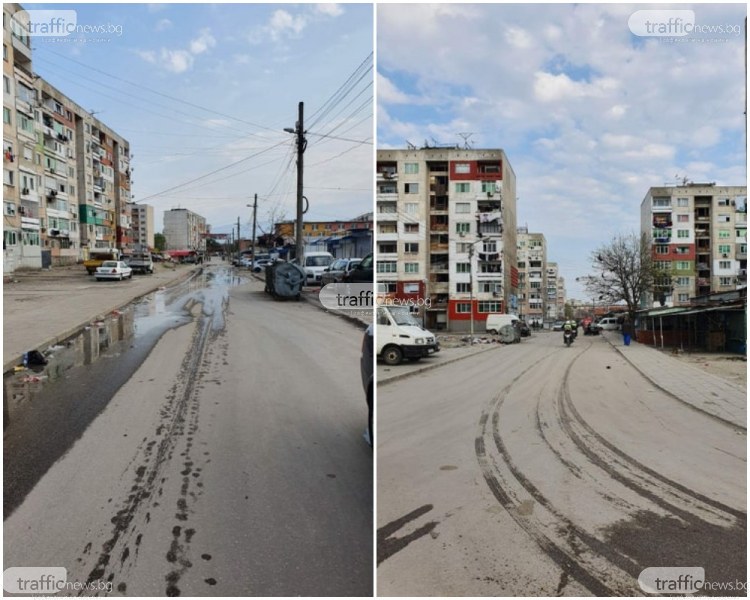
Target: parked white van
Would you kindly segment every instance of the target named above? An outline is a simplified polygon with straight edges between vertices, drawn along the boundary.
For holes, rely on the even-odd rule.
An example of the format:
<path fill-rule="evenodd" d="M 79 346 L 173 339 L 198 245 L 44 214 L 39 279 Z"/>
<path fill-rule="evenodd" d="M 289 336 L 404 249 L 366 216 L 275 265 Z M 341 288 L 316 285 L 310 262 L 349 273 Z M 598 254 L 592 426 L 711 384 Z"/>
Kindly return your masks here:
<path fill-rule="evenodd" d="M 304 268 L 307 274 L 307 284 L 320 283 L 322 275 L 325 269 L 332 263 L 334 259 L 333 255 L 328 252 L 306 252 L 304 255 Z"/>
<path fill-rule="evenodd" d="M 515 325 L 515 323 L 519 321 L 519 317 L 514 314 L 507 314 L 493 313 L 488 315 L 485 328 L 487 332 L 497 334 L 504 325 Z"/>
<path fill-rule="evenodd" d="M 617 317 L 607 317 L 600 319 L 597 323 L 602 330 L 619 330 L 620 328 Z"/>
<path fill-rule="evenodd" d="M 377 310 L 376 331 L 376 353 L 387 365 L 398 365 L 404 358 L 416 361 L 440 350 L 435 335 L 422 327 L 418 320 L 413 317 L 407 306 L 379 306 Z"/>

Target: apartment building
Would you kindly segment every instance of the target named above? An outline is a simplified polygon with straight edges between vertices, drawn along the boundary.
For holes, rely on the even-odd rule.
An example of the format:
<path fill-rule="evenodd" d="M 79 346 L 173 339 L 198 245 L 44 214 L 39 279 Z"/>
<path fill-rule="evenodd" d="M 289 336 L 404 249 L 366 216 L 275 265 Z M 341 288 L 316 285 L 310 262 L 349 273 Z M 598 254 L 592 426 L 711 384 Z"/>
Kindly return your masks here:
<path fill-rule="evenodd" d="M 132 247 L 130 224 L 130 144 L 55 87 L 33 73 L 27 16 L 19 4 L 3 5 L 4 69 L 3 137 L 4 144 L 4 273 L 11 273 L 18 267 L 35 268 L 75 263 L 86 258 L 92 249 L 117 247 L 127 253 Z"/>
<path fill-rule="evenodd" d="M 517 227 L 517 262 L 519 281 L 518 304 L 518 314 L 529 323 L 543 323 L 546 315 L 547 287 L 547 246 L 545 236 L 540 233 L 530 233 L 527 226 Z"/>
<path fill-rule="evenodd" d="M 564 303 L 559 305 L 558 292 L 558 283 L 559 271 L 557 262 L 548 262 L 546 268 L 545 305 L 544 309 L 545 313 L 544 322 L 553 322 L 561 318 L 564 308 Z"/>
<path fill-rule="evenodd" d="M 682 185 L 650 188 L 641 204 L 641 231 L 651 236 L 653 257 L 660 266 L 672 275 L 658 284 L 651 296 L 642 302 L 647 306 L 676 306 L 689 304 L 690 298 L 717 292 L 724 292 L 746 287 L 747 273 L 747 186 L 717 186 L 712 183 L 686 183 Z"/>
<path fill-rule="evenodd" d="M 28 31 L 28 23 L 11 17 L 21 8 L 16 4 L 3 4 L 3 232 L 3 274 L 10 274 L 18 268 L 41 268 L 42 262 L 41 222 L 43 208 L 40 189 L 41 175 L 41 154 L 37 149 L 37 129 L 34 110 L 36 103 L 35 80 L 32 65 L 31 43 Z"/>
<path fill-rule="evenodd" d="M 517 311 L 518 273 L 516 265 L 516 190 L 515 175 L 503 150 L 497 149 L 479 150 L 452 148 L 414 148 L 405 150 L 379 150 L 377 158 L 376 232 L 377 278 L 381 290 L 422 307 L 421 314 L 427 327 L 436 330 L 468 331 L 473 320 L 477 331 L 482 331 L 488 314 Z"/>
<path fill-rule="evenodd" d="M 173 251 L 205 252 L 206 236 L 208 229 L 205 218 L 187 209 L 181 208 L 176 208 L 164 212 L 164 234 L 166 242 L 166 251 Z"/>
<path fill-rule="evenodd" d="M 145 204 L 131 204 L 131 216 L 132 228 L 133 246 L 135 251 L 144 251 L 154 248 L 154 240 L 155 228 L 153 207 Z"/>

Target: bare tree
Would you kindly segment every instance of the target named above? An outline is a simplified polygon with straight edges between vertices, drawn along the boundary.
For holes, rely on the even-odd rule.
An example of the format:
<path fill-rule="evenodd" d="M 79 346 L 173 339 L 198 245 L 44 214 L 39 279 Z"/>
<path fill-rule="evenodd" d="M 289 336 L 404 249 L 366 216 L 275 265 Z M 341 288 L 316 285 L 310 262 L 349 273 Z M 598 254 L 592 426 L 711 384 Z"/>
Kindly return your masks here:
<path fill-rule="evenodd" d="M 666 285 L 670 278 L 668 273 L 659 268 L 653 258 L 651 239 L 647 234 L 618 234 L 609 244 L 599 248 L 592 253 L 592 265 L 596 275 L 586 276 L 585 285 L 586 289 L 593 297 L 597 297 L 610 304 L 622 301 L 626 303 L 629 314 L 633 318 L 642 298 L 647 298 L 656 291 L 665 289 Z"/>

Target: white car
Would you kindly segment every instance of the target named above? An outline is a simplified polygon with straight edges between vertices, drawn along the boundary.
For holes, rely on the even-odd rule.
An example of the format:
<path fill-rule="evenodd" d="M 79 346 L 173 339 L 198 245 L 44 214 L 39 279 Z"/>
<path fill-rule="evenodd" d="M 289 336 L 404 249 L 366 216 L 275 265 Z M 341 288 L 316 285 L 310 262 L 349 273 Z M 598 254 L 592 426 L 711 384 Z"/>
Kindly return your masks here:
<path fill-rule="evenodd" d="M 132 278 L 132 270 L 124 261 L 104 261 L 101 266 L 97 268 L 94 275 L 97 281 L 105 279 L 113 279 L 117 280 L 130 279 Z"/>

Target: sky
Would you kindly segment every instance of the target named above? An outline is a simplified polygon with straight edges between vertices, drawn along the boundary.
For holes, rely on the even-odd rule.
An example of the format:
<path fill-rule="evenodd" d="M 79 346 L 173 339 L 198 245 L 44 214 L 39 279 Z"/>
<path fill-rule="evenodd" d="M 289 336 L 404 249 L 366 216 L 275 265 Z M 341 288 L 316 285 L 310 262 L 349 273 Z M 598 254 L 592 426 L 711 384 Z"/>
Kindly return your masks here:
<path fill-rule="evenodd" d="M 567 298 L 590 300 L 578 279 L 592 273 L 591 252 L 609 243 L 614 235 L 640 231 L 640 205 L 649 188 L 683 181 L 714 182 L 718 185 L 746 185 L 744 26 L 747 5 L 743 4 L 638 5 L 612 4 L 383 4 L 377 9 L 377 147 L 381 149 L 440 143 L 504 149 L 517 178 L 517 224 L 546 235 L 548 261 L 556 261 L 566 281 Z M 636 36 L 628 26 L 632 15 L 642 9 L 694 10 L 695 24 L 705 29 L 682 36 Z"/>
<path fill-rule="evenodd" d="M 296 127 L 299 102 L 303 102 L 307 146 L 304 156 L 304 194 L 310 204 L 305 220 L 346 220 L 373 210 L 374 105 L 373 10 L 372 5 L 303 4 L 21 4 L 27 10 L 75 10 L 79 32 L 63 37 L 32 37 L 33 69 L 40 75 L 131 143 L 134 201 L 154 206 L 156 231 L 162 231 L 164 210 L 184 207 L 205 217 L 214 232 L 227 232 L 240 221 L 242 238 L 251 236 L 252 202 L 258 193 L 258 236 L 274 221 L 296 218 L 296 136 L 283 130 Z"/>

